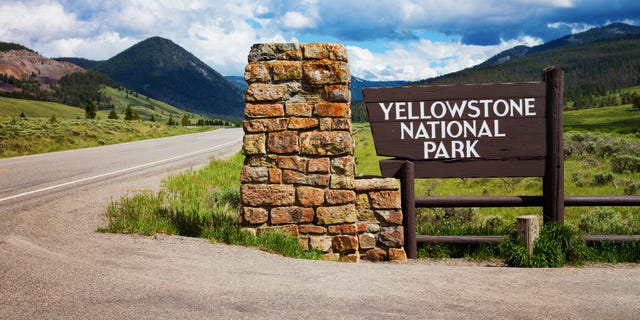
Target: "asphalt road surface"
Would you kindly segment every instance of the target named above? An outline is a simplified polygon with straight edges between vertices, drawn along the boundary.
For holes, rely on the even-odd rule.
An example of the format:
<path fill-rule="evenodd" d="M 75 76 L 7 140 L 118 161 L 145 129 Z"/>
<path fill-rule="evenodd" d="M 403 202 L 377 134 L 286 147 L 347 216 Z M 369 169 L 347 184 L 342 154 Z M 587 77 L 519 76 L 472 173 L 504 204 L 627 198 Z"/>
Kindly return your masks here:
<path fill-rule="evenodd" d="M 453 266 L 427 261 L 413 261 L 405 265 L 360 263 L 354 264 L 289 259 L 247 248 L 209 243 L 205 240 L 163 235 L 151 237 L 95 233 L 97 228 L 106 224 L 104 212 L 108 202 L 137 189 L 158 189 L 161 179 L 171 173 L 206 164 L 209 158 L 229 155 L 240 149 L 242 131 L 235 129 L 74 151 L 0 160 L 0 319 L 357 319 L 640 319 L 640 269 L 637 265 L 595 266 L 582 268 L 526 269 L 460 265 Z"/>

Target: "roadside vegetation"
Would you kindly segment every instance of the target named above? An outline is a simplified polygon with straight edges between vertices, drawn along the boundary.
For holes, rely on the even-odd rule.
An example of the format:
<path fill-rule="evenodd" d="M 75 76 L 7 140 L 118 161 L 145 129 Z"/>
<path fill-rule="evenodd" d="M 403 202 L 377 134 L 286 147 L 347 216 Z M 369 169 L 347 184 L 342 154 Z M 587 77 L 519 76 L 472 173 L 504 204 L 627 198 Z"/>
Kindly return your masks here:
<path fill-rule="evenodd" d="M 115 120 L 100 120 L 84 119 L 84 112 L 82 109 L 83 119 L 71 119 L 59 118 L 54 115 L 49 118 L 24 118 L 20 117 L 4 118 L 0 117 L 0 158 L 20 156 L 98 146 L 154 138 L 201 132 L 217 128 L 211 126 L 201 127 L 193 127 L 171 126 L 159 122 Z"/>
<path fill-rule="evenodd" d="M 516 216 L 531 214 L 541 216 L 541 208 L 494 208 L 420 209 L 417 215 L 419 234 L 444 235 L 505 235 L 503 241 L 497 244 L 455 246 L 449 245 L 429 245 L 419 247 L 419 257 L 466 257 L 473 260 L 502 259 L 508 266 L 529 267 L 557 267 L 565 265 L 578 265 L 588 262 L 640 262 L 640 242 L 618 245 L 609 243 L 587 246 L 581 237 L 587 234 L 640 234 L 640 207 L 578 207 L 565 209 L 565 225 L 550 224 L 542 227 L 540 238 L 533 254 L 529 254 L 514 234 Z M 322 253 L 305 251 L 295 238 L 278 233 L 261 234 L 256 237 L 242 230 L 238 218 L 239 194 L 239 175 L 244 160 L 240 154 L 228 160 L 212 162 L 207 168 L 171 177 L 164 182 L 160 192 L 141 191 L 113 202 L 106 213 L 110 224 L 102 231 L 145 234 L 164 233 L 207 238 L 214 242 L 252 246 L 287 256 L 317 259 Z M 631 104 L 608 109 L 604 115 L 600 109 L 565 112 L 565 189 L 567 195 L 640 195 L 640 134 L 636 130 L 640 120 L 626 121 L 637 116 Z M 540 178 L 503 178 L 499 179 L 418 179 L 416 189 L 418 195 L 541 195 L 542 182 Z M 354 124 L 355 153 L 358 175 L 379 175 L 378 161 L 368 123 Z M 580 127 L 587 123 L 598 123 L 596 119 L 616 125 L 599 125 L 597 129 Z"/>
<path fill-rule="evenodd" d="M 170 177 L 163 181 L 160 192 L 141 191 L 113 202 L 105 213 L 109 221 L 108 226 L 99 231 L 119 233 L 138 233 L 149 235 L 157 233 L 205 238 L 213 242 L 256 247 L 266 251 L 297 258 L 318 259 L 322 256 L 322 252 L 305 250 L 295 237 L 285 235 L 280 232 L 267 232 L 254 235 L 241 229 L 238 212 L 240 201 L 240 172 L 243 166 L 244 156 L 238 154 L 227 160 L 214 160 L 205 168 L 195 171 L 189 171 Z"/>

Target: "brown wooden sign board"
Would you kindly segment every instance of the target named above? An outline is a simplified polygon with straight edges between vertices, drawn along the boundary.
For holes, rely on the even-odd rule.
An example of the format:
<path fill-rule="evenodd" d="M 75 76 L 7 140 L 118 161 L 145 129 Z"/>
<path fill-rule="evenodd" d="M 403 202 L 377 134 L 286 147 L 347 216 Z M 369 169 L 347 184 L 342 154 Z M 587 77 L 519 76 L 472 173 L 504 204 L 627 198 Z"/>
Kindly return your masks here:
<path fill-rule="evenodd" d="M 547 153 L 546 110 L 546 97 L 547 91 L 545 82 L 510 83 L 382 88 L 364 88 L 363 92 L 376 149 L 378 155 L 395 157 L 397 161 L 381 161 L 382 176 L 398 177 L 404 159 L 415 162 L 415 177 L 476 177 L 545 176 L 545 157 Z"/>

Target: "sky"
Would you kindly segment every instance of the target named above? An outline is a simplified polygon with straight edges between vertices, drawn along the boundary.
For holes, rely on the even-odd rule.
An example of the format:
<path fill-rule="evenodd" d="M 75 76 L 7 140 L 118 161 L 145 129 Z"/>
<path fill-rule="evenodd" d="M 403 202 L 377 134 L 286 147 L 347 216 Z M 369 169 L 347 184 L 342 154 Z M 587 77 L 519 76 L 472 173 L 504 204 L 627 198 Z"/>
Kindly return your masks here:
<path fill-rule="evenodd" d="M 369 80 L 413 80 L 424 79 L 453 72 L 476 65 L 502 51 L 518 45 L 536 45 L 574 33 L 616 22 L 640 25 L 640 0 L 609 0 L 605 1 L 577 0 L 318 0 L 0 0 L 0 41 L 19 43 L 47 57 L 78 57 L 95 60 L 105 60 L 149 37 L 158 36 L 172 40 L 224 75 L 243 75 L 249 51 L 253 43 L 282 42 L 334 42 L 346 45 L 352 75 Z"/>

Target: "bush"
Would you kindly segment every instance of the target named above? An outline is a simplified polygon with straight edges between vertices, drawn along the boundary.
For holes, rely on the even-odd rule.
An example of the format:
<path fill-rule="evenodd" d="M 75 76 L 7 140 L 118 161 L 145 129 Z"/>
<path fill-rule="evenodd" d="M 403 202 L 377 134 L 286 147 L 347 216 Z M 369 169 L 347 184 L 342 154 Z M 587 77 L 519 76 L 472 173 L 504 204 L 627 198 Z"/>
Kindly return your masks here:
<path fill-rule="evenodd" d="M 640 184 L 638 184 L 634 182 L 629 182 L 631 183 L 626 184 L 624 188 L 624 191 L 625 195 L 630 195 L 628 196 L 635 195 L 640 189 Z"/>
<path fill-rule="evenodd" d="M 596 173 L 593 178 L 594 178 L 593 184 L 597 185 L 605 185 L 612 182 L 614 179 L 614 174 L 610 172 L 599 172 L 601 173 Z"/>
<path fill-rule="evenodd" d="M 623 216 L 613 208 L 597 208 L 599 209 L 592 210 L 582 215 L 578 227 L 582 231 L 588 234 L 627 234 L 632 232 L 633 228 L 633 223 L 628 218 Z"/>
<path fill-rule="evenodd" d="M 532 254 L 530 254 L 515 232 L 502 241 L 499 246 L 500 254 L 507 265 L 515 267 L 561 267 L 567 264 L 578 265 L 582 263 L 590 257 L 591 252 L 581 237 L 569 226 L 557 224 L 548 224 L 543 227 Z"/>
<path fill-rule="evenodd" d="M 614 155 L 611 160 L 612 171 L 616 173 L 622 173 L 626 171 L 633 172 L 640 172 L 640 157 L 638 156 L 627 154 L 622 154 L 618 155 Z"/>

